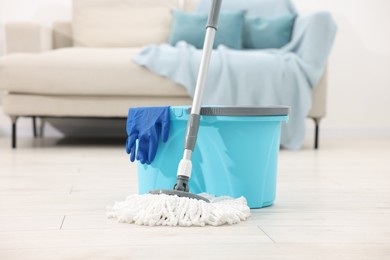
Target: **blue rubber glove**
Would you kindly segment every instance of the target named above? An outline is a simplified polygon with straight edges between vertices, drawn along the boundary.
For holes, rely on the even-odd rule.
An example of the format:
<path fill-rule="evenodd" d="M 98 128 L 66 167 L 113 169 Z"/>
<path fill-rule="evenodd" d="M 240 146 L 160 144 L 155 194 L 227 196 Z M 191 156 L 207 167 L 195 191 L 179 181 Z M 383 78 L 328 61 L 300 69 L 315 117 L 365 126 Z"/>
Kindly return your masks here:
<path fill-rule="evenodd" d="M 130 153 L 130 159 L 133 163 L 135 159 L 139 160 L 143 164 L 149 164 L 154 160 L 157 150 L 160 134 L 163 142 L 167 141 L 169 134 L 170 118 L 169 107 L 140 107 L 138 108 L 133 108 L 129 109 L 126 128 L 128 136 L 126 143 L 126 150 L 129 155 Z M 138 147 L 136 142 L 138 138 Z"/>

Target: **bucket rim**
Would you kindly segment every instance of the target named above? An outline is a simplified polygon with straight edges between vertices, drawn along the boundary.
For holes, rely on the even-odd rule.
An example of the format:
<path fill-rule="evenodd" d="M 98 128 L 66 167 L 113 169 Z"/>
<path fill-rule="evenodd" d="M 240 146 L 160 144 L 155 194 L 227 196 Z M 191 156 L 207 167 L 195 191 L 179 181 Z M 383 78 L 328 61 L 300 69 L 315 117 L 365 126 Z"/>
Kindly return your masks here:
<path fill-rule="evenodd" d="M 285 116 L 290 114 L 291 107 L 287 106 L 202 106 L 200 111 L 200 115 L 205 116 Z M 189 114 L 191 110 L 191 107 L 187 107 L 187 113 Z"/>

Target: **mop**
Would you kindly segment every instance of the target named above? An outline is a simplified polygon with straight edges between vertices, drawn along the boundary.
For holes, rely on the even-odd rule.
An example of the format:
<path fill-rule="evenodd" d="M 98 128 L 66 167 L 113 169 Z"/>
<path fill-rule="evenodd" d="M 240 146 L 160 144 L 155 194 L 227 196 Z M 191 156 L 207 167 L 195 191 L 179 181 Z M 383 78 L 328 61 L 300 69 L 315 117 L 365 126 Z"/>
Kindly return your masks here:
<path fill-rule="evenodd" d="M 112 206 L 107 206 L 107 216 L 110 218 L 116 218 L 119 222 L 132 223 L 153 226 L 157 225 L 172 226 L 200 226 L 211 225 L 216 226 L 226 224 L 235 224 L 247 219 L 250 215 L 250 210 L 244 197 L 237 198 L 235 199 L 227 196 L 221 197 L 215 197 L 206 193 L 198 194 L 193 194 L 189 192 L 189 181 L 191 176 L 192 168 L 191 156 L 194 149 L 199 128 L 200 120 L 201 101 L 215 36 L 217 29 L 218 18 L 221 4 L 221 0 L 213 0 L 206 28 L 206 33 L 198 77 L 192 106 L 187 125 L 183 157 L 178 165 L 177 180 L 172 190 L 155 190 L 143 195 L 132 195 L 127 197 L 125 201 L 117 202 Z"/>

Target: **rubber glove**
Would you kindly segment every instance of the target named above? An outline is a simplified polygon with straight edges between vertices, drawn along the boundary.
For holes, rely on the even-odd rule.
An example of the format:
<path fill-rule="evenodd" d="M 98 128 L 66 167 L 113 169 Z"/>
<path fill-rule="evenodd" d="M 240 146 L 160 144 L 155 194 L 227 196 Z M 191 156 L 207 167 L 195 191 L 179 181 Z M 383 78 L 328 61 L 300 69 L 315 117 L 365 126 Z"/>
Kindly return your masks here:
<path fill-rule="evenodd" d="M 133 108 L 129 109 L 126 128 L 128 136 L 126 143 L 126 150 L 129 155 L 130 153 L 130 159 L 133 163 L 135 159 L 139 160 L 143 164 L 149 164 L 154 160 L 157 150 L 160 134 L 164 143 L 168 140 L 169 132 L 170 120 L 169 107 L 140 107 L 138 108 Z M 136 141 L 138 138 L 138 146 Z"/>

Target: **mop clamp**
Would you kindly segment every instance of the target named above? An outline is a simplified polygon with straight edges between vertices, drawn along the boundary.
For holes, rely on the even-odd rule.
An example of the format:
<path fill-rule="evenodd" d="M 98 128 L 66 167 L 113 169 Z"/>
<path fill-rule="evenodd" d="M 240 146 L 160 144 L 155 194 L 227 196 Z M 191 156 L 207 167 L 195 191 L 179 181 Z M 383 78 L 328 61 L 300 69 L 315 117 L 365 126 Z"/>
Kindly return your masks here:
<path fill-rule="evenodd" d="M 188 183 L 189 181 L 189 177 L 185 176 L 178 175 L 177 178 L 176 184 L 174 185 L 173 190 L 178 191 L 189 192 L 189 187 Z"/>

